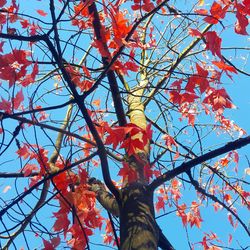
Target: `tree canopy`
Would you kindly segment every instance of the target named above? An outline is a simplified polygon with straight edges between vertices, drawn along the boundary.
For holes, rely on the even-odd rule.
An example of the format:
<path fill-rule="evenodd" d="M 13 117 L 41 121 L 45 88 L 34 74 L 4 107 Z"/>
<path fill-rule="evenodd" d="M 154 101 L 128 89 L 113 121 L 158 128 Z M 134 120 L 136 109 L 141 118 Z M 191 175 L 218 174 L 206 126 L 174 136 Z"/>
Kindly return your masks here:
<path fill-rule="evenodd" d="M 98 249 L 106 246 L 122 250 L 165 249 L 200 249 L 209 250 L 249 248 L 248 213 L 250 192 L 246 191 L 249 184 L 250 166 L 247 155 L 238 149 L 245 147 L 249 149 L 250 139 L 249 132 L 233 119 L 237 105 L 230 96 L 228 88 L 235 84 L 239 97 L 245 90 L 237 86 L 237 82 L 249 81 L 248 17 L 250 13 L 250 1 L 220 0 L 214 1 L 128 0 L 62 0 L 34 1 L 0 0 L 0 182 L 2 190 L 0 202 L 0 249 Z M 242 119 L 248 120 L 247 112 Z"/>

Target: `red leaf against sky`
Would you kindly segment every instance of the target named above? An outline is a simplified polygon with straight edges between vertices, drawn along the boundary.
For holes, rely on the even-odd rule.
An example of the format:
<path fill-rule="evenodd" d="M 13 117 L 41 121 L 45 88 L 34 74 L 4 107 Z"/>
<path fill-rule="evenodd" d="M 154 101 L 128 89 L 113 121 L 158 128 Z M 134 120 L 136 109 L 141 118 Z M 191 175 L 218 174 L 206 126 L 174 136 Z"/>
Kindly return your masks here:
<path fill-rule="evenodd" d="M 131 155 L 135 153 L 137 149 L 139 149 L 143 150 L 146 145 L 151 138 L 152 134 L 152 132 L 150 128 L 150 123 L 148 126 L 146 130 L 144 130 L 134 124 L 130 123 L 123 127 L 119 126 L 117 126 L 112 128 L 107 126 L 105 128 L 109 135 L 107 136 L 105 144 L 112 145 L 115 150 L 120 143 L 120 148 L 125 148 L 128 154 Z"/>
<path fill-rule="evenodd" d="M 30 176 L 30 174 L 34 171 L 38 171 L 39 169 L 37 165 L 35 164 L 26 164 L 22 170 L 22 172 L 24 175 L 25 176 Z"/>
<path fill-rule="evenodd" d="M 237 74 L 237 70 L 232 66 L 225 64 L 222 60 L 220 61 L 213 61 L 211 62 L 219 68 L 223 70 L 232 72 Z"/>
<path fill-rule="evenodd" d="M 111 14 L 110 16 L 112 21 L 112 25 L 113 31 L 114 39 L 118 47 L 118 48 L 123 45 L 125 41 L 124 39 L 127 35 L 131 29 L 131 25 L 128 24 L 128 19 L 125 18 L 125 13 L 122 12 L 118 9 L 114 7 L 111 10 Z"/>
<path fill-rule="evenodd" d="M 162 210 L 165 211 L 165 205 L 164 198 L 162 196 L 158 196 L 157 198 L 158 200 L 155 205 L 156 211 L 157 212 L 161 211 L 160 210 L 160 209 L 164 209 Z"/>
<path fill-rule="evenodd" d="M 215 111 L 219 110 L 223 110 L 226 108 L 235 108 L 235 106 L 233 105 L 229 96 L 224 88 L 220 89 L 215 89 L 211 88 L 210 91 L 210 93 L 204 98 L 203 103 L 211 105 L 213 110 Z"/>
<path fill-rule="evenodd" d="M 27 145 L 24 144 L 24 145 L 19 148 L 16 152 L 19 156 L 19 157 L 23 157 L 21 158 L 26 159 L 31 156 L 31 154 Z"/>
<path fill-rule="evenodd" d="M 18 91 L 16 95 L 12 100 L 14 108 L 14 109 L 18 109 L 21 103 L 23 102 L 24 98 L 23 93 L 21 88 L 20 91 Z"/>
<path fill-rule="evenodd" d="M 208 72 L 207 70 L 203 68 L 197 63 L 196 64 L 197 74 L 193 75 L 194 76 L 189 77 L 188 82 L 185 88 L 186 91 L 194 93 L 195 91 L 195 87 L 198 85 L 200 89 L 200 92 L 203 93 L 206 91 L 209 86 L 209 81 L 207 80 Z M 189 102 L 193 102 L 194 100 L 194 99 L 198 98 L 197 96 L 193 96 L 193 97 L 190 96 L 193 100 L 189 100 Z"/>
<path fill-rule="evenodd" d="M 215 31 L 209 31 L 205 33 L 204 36 L 206 40 L 206 49 L 211 51 L 213 55 L 217 55 L 220 59 L 222 57 L 221 52 L 221 44 L 222 40 L 217 34 Z"/>
<path fill-rule="evenodd" d="M 7 113 L 11 113 L 11 102 L 4 99 L 4 98 L 0 98 L 3 100 L 0 102 L 0 110 L 2 110 L 6 112 Z"/>
<path fill-rule="evenodd" d="M 12 52 L 4 55 L 0 55 L 0 78 L 4 80 L 9 81 L 9 87 L 12 87 L 15 82 L 16 81 L 20 80 L 24 77 L 26 76 L 27 72 L 26 68 L 32 63 L 28 61 L 27 57 L 30 56 L 30 52 L 28 52 L 24 50 L 18 50 L 14 49 Z"/>
<path fill-rule="evenodd" d="M 228 5 L 223 8 L 222 7 L 221 5 L 214 1 L 212 5 L 210 10 L 211 16 L 205 17 L 204 20 L 205 21 L 208 23 L 213 24 L 215 24 L 219 22 L 219 20 L 224 18 L 226 13 L 229 6 L 230 5 Z"/>
<path fill-rule="evenodd" d="M 202 34 L 199 30 L 190 28 L 188 30 L 190 35 L 192 36 L 201 37 L 202 35 Z"/>
<path fill-rule="evenodd" d="M 24 20 L 20 21 L 21 24 L 23 29 L 24 29 L 28 28 L 30 24 L 28 20 L 26 19 L 22 19 Z"/>
<path fill-rule="evenodd" d="M 247 16 L 245 14 L 241 13 L 239 9 L 237 9 L 237 11 L 236 15 L 237 21 L 235 25 L 235 32 L 238 34 L 244 35 L 248 35 L 247 31 L 246 30 L 247 25 L 248 27 L 249 22 Z M 238 6 L 241 4 L 236 5 Z M 241 6 L 243 7 L 242 4 Z"/>
<path fill-rule="evenodd" d="M 42 16 L 44 17 L 48 15 L 47 14 L 45 11 L 39 9 L 38 11 L 37 9 L 37 13 Z"/>

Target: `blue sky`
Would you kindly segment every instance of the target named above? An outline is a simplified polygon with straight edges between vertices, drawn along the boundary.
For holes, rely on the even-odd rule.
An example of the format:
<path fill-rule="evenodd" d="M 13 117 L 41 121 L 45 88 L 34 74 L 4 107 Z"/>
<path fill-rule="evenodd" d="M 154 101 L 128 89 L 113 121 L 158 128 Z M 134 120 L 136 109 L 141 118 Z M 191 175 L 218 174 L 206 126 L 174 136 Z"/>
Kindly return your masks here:
<path fill-rule="evenodd" d="M 227 212 L 223 211 L 214 214 L 212 207 L 208 208 L 204 206 L 201 210 L 203 221 L 201 229 L 193 228 L 191 231 L 188 226 L 188 236 L 182 224 L 181 219 L 176 216 L 174 211 L 170 214 L 158 219 L 159 224 L 170 241 L 175 246 L 177 250 L 188 249 L 187 237 L 189 237 L 191 242 L 195 243 L 201 241 L 204 235 L 203 232 L 213 232 L 217 233 L 221 240 L 227 245 L 228 235 L 232 233 L 234 240 L 234 246 L 239 247 L 237 241 L 239 240 L 245 246 L 250 244 L 246 234 L 239 225 L 236 231 L 229 223 L 227 219 Z M 233 81 L 227 77 L 223 77 L 224 88 L 225 87 L 237 108 L 225 112 L 227 117 L 231 118 L 249 134 L 250 132 L 250 78 L 240 73 L 233 77 Z M 222 48 L 234 47 L 239 45 L 248 49 L 244 50 L 227 49 L 223 50 L 223 54 L 229 58 L 233 57 L 238 67 L 243 70 L 250 72 L 250 64 L 248 58 L 249 54 L 249 45 L 250 41 L 248 36 L 233 35 L 232 29 L 227 29 L 223 33 L 223 41 Z M 6 193 L 1 193 L 1 198 L 6 200 L 11 199 L 16 187 L 20 192 L 28 184 L 24 181 L 16 181 L 12 180 L 10 184 L 7 180 L 0 180 L 0 188 L 3 190 L 6 185 L 10 185 L 12 189 Z M 46 2 L 33 0 L 30 6 L 31 1 L 20 1 L 20 5 L 23 11 L 29 10 L 31 6 L 33 10 L 42 9 L 49 13 L 49 6 Z M 214 134 L 207 137 L 205 145 L 207 147 L 217 145 L 226 141 L 231 140 L 229 136 L 223 134 L 219 136 Z M 239 150 L 240 157 L 239 174 L 244 175 L 244 169 L 248 167 L 245 155 L 249 155 L 249 147 Z M 1 171 L 6 171 L 13 167 L 11 171 L 21 168 L 17 158 L 9 163 L 4 163 L 9 158 L 9 154 L 5 159 L 0 159 L 0 163 L 3 163 Z M 52 219 L 51 208 L 42 210 L 38 217 L 45 222 L 44 226 L 50 228 Z M 192 201 L 196 196 L 193 189 L 186 188 L 183 192 L 183 201 L 187 200 Z M 63 103 L 64 97 L 50 96 L 45 98 L 46 101 L 51 101 L 54 97 L 53 104 Z M 91 237 L 90 241 L 94 243 L 101 243 L 102 239 L 98 230 L 96 230 L 96 236 Z M 49 145 L 49 137 L 53 138 L 53 133 L 48 132 L 48 138 L 40 138 L 38 133 L 39 140 L 45 145 Z M 16 124 L 9 120 L 4 123 L 11 132 L 15 128 Z M 239 214 L 248 219 L 249 215 L 246 210 L 239 210 Z M 16 242 L 18 247 L 24 246 L 23 238 L 19 237 Z M 180 5 L 184 13 L 186 8 L 190 7 L 183 0 Z M 198 118 L 201 123 L 211 118 L 202 116 Z M 27 201 L 32 205 L 36 198 L 30 197 Z M 56 119 L 63 116 L 63 112 L 52 116 Z M 41 249 L 40 241 L 37 246 L 34 238 L 34 247 Z M 104 246 L 95 246 L 91 249 L 104 249 Z M 100 175 L 100 169 L 95 169 L 96 176 Z M 16 146 L 14 145 L 9 152 L 16 151 Z M 32 132 L 28 137 L 32 138 L 36 132 Z M 228 25 L 235 22 L 230 20 L 225 24 Z M 154 106 L 150 106 L 152 114 L 154 113 Z M 166 212 L 171 211 L 171 208 L 166 207 Z M 35 236 L 28 233 L 30 239 Z M 118 168 L 111 165 L 112 170 Z M 70 57 L 71 50 L 66 54 Z M 213 1 L 207 1 L 208 6 Z M 222 28 L 220 27 L 216 30 L 220 32 Z M 28 205 L 23 208 L 28 210 Z M 192 141 L 192 135 L 188 138 Z M 45 86 L 49 88 L 50 83 Z M 115 175 L 115 170 L 111 173 Z M 194 245 L 199 249 L 199 245 Z M 29 95 L 28 91 L 24 94 Z M 161 213 L 155 215 L 158 217 Z M 135 77 L 132 73 L 130 76 Z M 69 153 L 66 149 L 65 153 Z M 103 216 L 107 216 L 104 212 Z M 175 117 L 176 120 L 180 117 Z M 218 245 L 222 244 L 219 241 Z"/>

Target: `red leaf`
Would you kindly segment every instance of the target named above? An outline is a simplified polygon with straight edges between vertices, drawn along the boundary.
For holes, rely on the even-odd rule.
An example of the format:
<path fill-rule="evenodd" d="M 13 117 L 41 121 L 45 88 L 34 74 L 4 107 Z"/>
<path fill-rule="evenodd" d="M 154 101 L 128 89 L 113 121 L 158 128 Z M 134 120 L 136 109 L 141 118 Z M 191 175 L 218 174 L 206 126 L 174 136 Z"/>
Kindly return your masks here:
<path fill-rule="evenodd" d="M 22 170 L 22 172 L 24 175 L 25 176 L 30 176 L 30 174 L 34 171 L 38 171 L 39 169 L 36 164 L 26 164 Z"/>
<path fill-rule="evenodd" d="M 189 28 L 188 31 L 191 36 L 201 37 L 202 35 L 200 31 L 196 29 L 193 29 Z"/>
<path fill-rule="evenodd" d="M 249 22 L 247 17 L 241 13 L 240 12 L 238 9 L 236 15 L 237 21 L 235 25 L 235 32 L 238 34 L 244 35 L 248 35 L 247 31 L 246 30 L 247 25 L 248 27 Z"/>
<path fill-rule="evenodd" d="M 216 111 L 220 109 L 224 110 L 226 108 L 234 108 L 236 107 L 232 104 L 231 100 L 226 91 L 224 88 L 216 90 L 211 88 L 210 91 L 210 92 L 206 98 L 204 98 L 203 103 L 205 103 L 211 105 L 213 110 Z"/>
<path fill-rule="evenodd" d="M 44 239 L 43 240 L 44 247 L 43 250 L 53 250 L 56 248 L 54 248 L 52 243 Z"/>
<path fill-rule="evenodd" d="M 0 102 L 0 110 L 3 110 L 7 113 L 11 113 L 11 102 L 4 99 L 5 98 L 0 98 L 3 100 Z"/>
<path fill-rule="evenodd" d="M 61 212 L 60 213 L 60 209 L 58 212 L 54 213 L 54 215 L 56 218 L 56 220 L 53 227 L 53 230 L 56 232 L 63 230 L 65 232 L 67 232 L 70 224 L 70 222 L 67 216 L 65 216 L 65 213 Z"/>
<path fill-rule="evenodd" d="M 220 19 L 224 18 L 226 13 L 229 6 L 228 4 L 226 7 L 222 8 L 221 5 L 216 2 L 213 2 L 213 3 L 210 10 L 211 16 L 211 17 L 209 16 L 203 19 L 208 23 L 213 24 L 214 24 L 218 23 Z"/>
<path fill-rule="evenodd" d="M 0 0 L 0 7 L 2 7 L 8 2 L 6 0 Z"/>
<path fill-rule="evenodd" d="M 163 136 L 163 138 L 165 141 L 168 148 L 172 150 L 172 145 L 174 145 L 177 149 L 178 145 L 179 144 L 177 144 L 172 136 L 166 134 L 166 135 Z"/>
<path fill-rule="evenodd" d="M 44 17 L 47 16 L 47 13 L 42 10 L 38 9 L 40 10 L 37 10 L 37 13 L 42 16 Z"/>
<path fill-rule="evenodd" d="M 158 198 L 158 200 L 155 205 L 156 210 L 158 213 L 160 209 L 164 209 L 162 210 L 165 211 L 165 205 L 164 198 L 160 196 L 156 197 Z"/>
<path fill-rule="evenodd" d="M 28 20 L 26 19 L 25 19 L 20 22 L 22 26 L 23 29 L 25 29 L 29 27 L 29 25 L 30 25 Z"/>
<path fill-rule="evenodd" d="M 22 90 L 22 88 L 16 95 L 13 99 L 12 101 L 14 105 L 14 109 L 18 109 L 21 103 L 23 102 L 24 98 Z"/>
<path fill-rule="evenodd" d="M 237 74 L 237 70 L 232 66 L 230 66 L 226 64 L 222 61 L 213 61 L 211 62 L 219 68 L 223 70 L 232 72 Z"/>
<path fill-rule="evenodd" d="M 126 69 L 131 71 L 136 72 L 138 71 L 139 67 L 136 63 L 132 61 L 129 61 L 127 62 L 123 65 L 127 68 Z"/>
<path fill-rule="evenodd" d="M 123 161 L 123 166 L 118 173 L 119 176 L 122 176 L 123 180 L 122 181 L 124 184 L 127 180 L 129 184 L 130 183 L 137 181 L 138 177 L 137 176 L 137 172 L 131 168 L 130 167 L 128 163 L 124 162 Z"/>
<path fill-rule="evenodd" d="M 235 225 L 233 221 L 232 214 L 230 213 L 228 213 L 228 219 L 230 223 L 234 228 L 235 226 Z"/>
<path fill-rule="evenodd" d="M 206 32 L 204 36 L 205 36 L 206 40 L 206 49 L 211 51 L 213 55 L 216 55 L 221 58 L 222 57 L 221 52 L 221 43 L 222 39 L 219 37 L 215 31 L 210 31 Z"/>
<path fill-rule="evenodd" d="M 20 157 L 24 158 L 22 159 L 28 159 L 26 158 L 30 157 L 31 153 L 29 151 L 28 147 L 25 145 L 23 145 L 23 146 L 19 148 L 16 152 L 19 156 Z"/>
<path fill-rule="evenodd" d="M 106 139 L 106 144 L 111 145 L 113 144 L 113 148 L 116 149 L 119 144 L 123 141 L 126 134 L 125 133 L 124 128 L 120 127 L 111 128 L 107 127 L 106 129 L 109 134 Z"/>

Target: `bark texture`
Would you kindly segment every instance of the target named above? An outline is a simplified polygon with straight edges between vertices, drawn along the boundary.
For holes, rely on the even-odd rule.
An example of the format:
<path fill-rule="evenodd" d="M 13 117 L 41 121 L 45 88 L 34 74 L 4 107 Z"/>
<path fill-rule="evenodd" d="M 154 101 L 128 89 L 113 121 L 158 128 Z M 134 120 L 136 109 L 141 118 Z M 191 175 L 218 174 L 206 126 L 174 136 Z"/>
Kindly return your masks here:
<path fill-rule="evenodd" d="M 148 191 L 146 186 L 139 183 L 134 183 L 126 187 L 121 190 L 120 220 L 120 230 L 121 250 L 141 250 L 146 249 L 153 250 L 157 249 L 158 244 L 159 232 L 158 227 L 154 218 L 153 194 Z"/>

